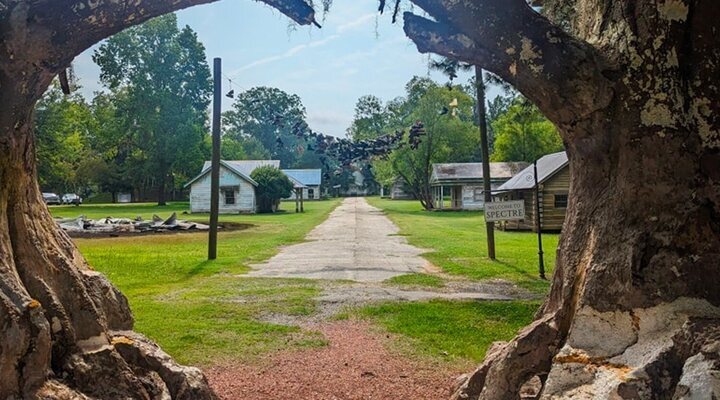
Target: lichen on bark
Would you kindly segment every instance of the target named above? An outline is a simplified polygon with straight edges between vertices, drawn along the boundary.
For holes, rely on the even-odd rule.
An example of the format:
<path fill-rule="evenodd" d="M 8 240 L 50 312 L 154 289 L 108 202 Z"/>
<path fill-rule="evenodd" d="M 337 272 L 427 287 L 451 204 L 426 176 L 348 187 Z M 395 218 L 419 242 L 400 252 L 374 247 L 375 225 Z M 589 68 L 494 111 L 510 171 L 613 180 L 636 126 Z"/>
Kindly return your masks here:
<path fill-rule="evenodd" d="M 720 374 L 719 364 L 704 361 L 719 358 L 717 335 L 691 336 L 700 326 L 715 333 L 720 326 L 720 271 L 720 172 L 712 172 L 720 168 L 720 89 L 715 81 L 720 74 L 720 50 L 714 37 L 720 26 L 720 8 L 710 0 L 664 0 L 637 2 L 547 0 L 543 2 L 555 14 L 553 21 L 569 22 L 561 26 L 548 22 L 520 1 L 481 0 L 475 1 L 414 1 L 434 19 L 406 18 L 406 32 L 422 51 L 435 52 L 479 65 L 505 78 L 536 103 L 560 129 L 571 165 L 571 195 L 550 293 L 535 322 L 511 342 L 495 349 L 456 394 L 456 398 L 515 399 L 522 383 L 538 375 L 544 386 L 540 398 L 665 398 L 697 395 L 699 388 L 711 387 L 713 374 Z M 473 38 L 474 43 L 463 47 L 442 38 L 445 31 Z M 423 28 L 433 30 L 437 36 L 433 43 L 424 42 Z M 694 385 L 686 383 L 702 375 L 706 384 Z M 541 74 L 535 67 L 542 62 Z"/>

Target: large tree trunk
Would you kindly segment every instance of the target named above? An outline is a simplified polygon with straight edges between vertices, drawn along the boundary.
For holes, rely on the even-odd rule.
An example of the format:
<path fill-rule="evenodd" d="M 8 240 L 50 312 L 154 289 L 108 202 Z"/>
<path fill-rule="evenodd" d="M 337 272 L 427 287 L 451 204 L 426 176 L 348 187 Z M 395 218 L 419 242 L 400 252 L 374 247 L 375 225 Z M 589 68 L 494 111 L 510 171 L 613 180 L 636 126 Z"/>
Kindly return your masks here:
<path fill-rule="evenodd" d="M 162 351 L 144 338 L 131 332 L 133 321 L 126 298 L 102 276 L 89 267 L 67 235 L 58 228 L 44 203 L 36 181 L 34 139 L 32 133 L 32 112 L 35 94 L 25 92 L 19 84 L 24 80 L 1 72 L 0 78 L 0 161 L 0 262 L 0 398 L 102 398 L 162 399 L 164 395 L 179 399 L 211 399 L 215 397 L 198 369 L 178 366 Z M 33 72 L 31 77 L 45 84 L 50 78 L 45 74 Z"/>
<path fill-rule="evenodd" d="M 167 169 L 163 166 L 158 176 L 158 206 L 166 206 L 166 179 L 168 174 Z"/>
<path fill-rule="evenodd" d="M 90 268 L 67 235 L 57 226 L 43 201 L 36 179 L 35 154 L 32 118 L 34 106 L 53 78 L 78 54 L 96 42 L 126 27 L 140 23 L 154 16 L 214 0 L 162 0 L 123 2 L 112 0 L 59 0 L 49 1 L 12 0 L 0 2 L 0 158 L 0 399 L 201 399 L 215 398 L 200 370 L 178 365 L 156 345 L 132 331 L 133 320 L 126 298 L 101 275 Z M 262 0 L 304 24 L 314 21 L 312 8 L 301 0 Z"/>
<path fill-rule="evenodd" d="M 494 345 L 483 363 L 456 393 L 455 398 L 517 399 L 524 383 L 538 375 L 543 383 L 541 398 L 720 398 L 720 132 L 720 52 L 717 35 L 720 24 L 720 8 L 714 0 L 679 0 L 623 2 L 605 0 L 553 1 L 553 5 L 571 14 L 571 37 L 519 1 L 495 0 L 416 0 L 436 21 L 406 14 L 406 30 L 422 51 L 432 51 L 484 66 L 514 84 L 557 125 L 565 141 L 571 167 L 571 196 L 550 294 L 534 322 L 509 343 Z"/>

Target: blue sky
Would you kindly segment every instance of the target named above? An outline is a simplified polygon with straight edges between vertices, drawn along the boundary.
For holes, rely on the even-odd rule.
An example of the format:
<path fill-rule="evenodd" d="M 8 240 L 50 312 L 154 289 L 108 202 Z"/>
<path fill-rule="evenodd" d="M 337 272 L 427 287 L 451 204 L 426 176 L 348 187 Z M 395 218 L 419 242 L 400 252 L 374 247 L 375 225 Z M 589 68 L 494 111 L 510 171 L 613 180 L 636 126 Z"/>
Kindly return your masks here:
<path fill-rule="evenodd" d="M 288 18 L 264 4 L 248 0 L 226 0 L 215 3 L 191 8 L 178 13 L 180 24 L 189 25 L 196 31 L 206 48 L 209 62 L 215 57 L 223 58 L 223 73 L 232 80 L 236 92 L 259 86 L 272 86 L 300 96 L 307 109 L 309 125 L 315 130 L 337 136 L 343 136 L 352 119 L 356 101 L 361 95 L 372 94 L 386 101 L 404 94 L 404 84 L 415 75 L 428 76 L 428 55 L 421 55 L 402 31 L 402 20 L 393 25 L 389 14 L 377 16 L 377 0 L 335 0 L 330 12 L 321 23 L 324 28 L 292 27 Z M 91 59 L 93 48 L 76 58 L 75 69 L 87 98 L 101 88 L 98 79 L 99 71 Z M 438 73 L 432 73 L 431 77 L 443 83 L 447 80 Z M 463 74 L 456 82 L 465 84 L 471 75 Z M 224 97 L 224 109 L 229 107 L 230 99 Z M 229 83 L 226 78 L 223 83 L 225 91 L 229 90 Z"/>

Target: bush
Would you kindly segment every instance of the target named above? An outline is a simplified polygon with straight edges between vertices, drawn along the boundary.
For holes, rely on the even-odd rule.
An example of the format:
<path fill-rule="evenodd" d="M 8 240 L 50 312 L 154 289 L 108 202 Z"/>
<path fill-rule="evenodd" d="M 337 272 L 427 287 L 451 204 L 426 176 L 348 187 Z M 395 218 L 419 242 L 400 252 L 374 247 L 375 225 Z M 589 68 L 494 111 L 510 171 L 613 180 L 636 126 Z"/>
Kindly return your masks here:
<path fill-rule="evenodd" d="M 255 169 L 251 174 L 251 178 L 259 185 L 256 189 L 256 195 L 258 203 L 258 211 L 262 213 L 268 213 L 276 211 L 281 199 L 289 197 L 293 189 L 293 185 L 289 178 L 279 169 L 272 166 L 265 166 Z"/>

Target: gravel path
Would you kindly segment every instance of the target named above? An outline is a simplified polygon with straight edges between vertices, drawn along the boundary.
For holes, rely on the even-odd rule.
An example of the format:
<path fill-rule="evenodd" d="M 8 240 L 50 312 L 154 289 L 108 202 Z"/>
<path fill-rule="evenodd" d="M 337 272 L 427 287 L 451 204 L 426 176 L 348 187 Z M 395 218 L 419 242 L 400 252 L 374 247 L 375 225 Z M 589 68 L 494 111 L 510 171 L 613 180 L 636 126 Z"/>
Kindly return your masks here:
<path fill-rule="evenodd" d="M 378 209 L 369 205 L 364 198 L 348 198 L 330 214 L 329 218 L 310 232 L 306 242 L 286 247 L 265 263 L 251 266 L 256 269 L 246 276 L 255 277 L 303 278 L 313 279 L 350 280 L 360 282 L 380 282 L 398 275 L 422 271 L 427 261 L 420 257 L 423 250 L 408 244 L 405 238 L 397 235 L 399 229 Z"/>
<path fill-rule="evenodd" d="M 320 349 L 282 352 L 269 356 L 256 365 L 239 364 L 216 367 L 205 371 L 213 387 L 221 398 L 229 400 L 278 400 L 283 399 L 306 400 L 399 400 L 403 399 L 424 400 L 447 399 L 451 393 L 451 388 L 461 371 L 444 368 L 411 360 L 388 351 L 385 345 L 386 338 L 373 332 L 367 323 L 352 321 L 342 321 L 312 327 L 323 333 L 330 343 L 327 347 Z"/>
<path fill-rule="evenodd" d="M 307 242 L 286 247 L 264 264 L 253 265 L 254 271 L 237 277 L 290 278 L 322 279 L 322 292 L 317 299 L 317 312 L 310 316 L 298 316 L 270 313 L 256 316 L 262 321 L 285 325 L 292 325 L 321 332 L 330 344 L 326 348 L 286 351 L 268 355 L 259 362 L 218 366 L 205 371 L 214 389 L 225 400 L 278 400 L 282 399 L 305 400 L 415 400 L 448 399 L 452 386 L 464 365 L 454 369 L 413 360 L 388 350 L 388 338 L 371 329 L 369 323 L 354 321 L 329 322 L 332 316 L 349 308 L 385 301 L 420 301 L 432 299 L 465 300 L 505 300 L 534 297 L 529 293 L 507 281 L 469 282 L 452 277 L 443 277 L 447 282 L 443 288 L 401 287 L 383 281 L 395 276 L 418 272 L 441 274 L 440 270 L 419 256 L 425 251 L 408 244 L 405 238 L 397 235 L 399 230 L 379 209 L 370 206 L 363 198 L 348 198 L 306 237 Z"/>

